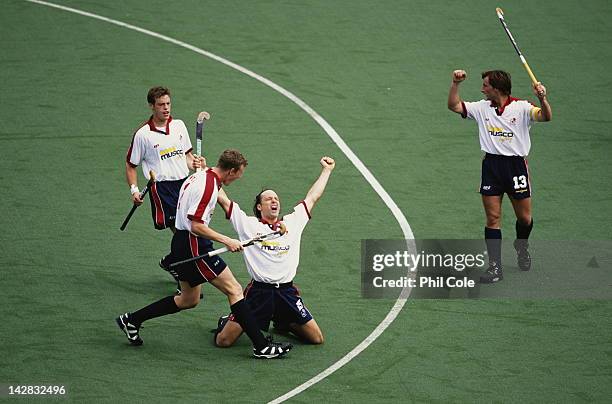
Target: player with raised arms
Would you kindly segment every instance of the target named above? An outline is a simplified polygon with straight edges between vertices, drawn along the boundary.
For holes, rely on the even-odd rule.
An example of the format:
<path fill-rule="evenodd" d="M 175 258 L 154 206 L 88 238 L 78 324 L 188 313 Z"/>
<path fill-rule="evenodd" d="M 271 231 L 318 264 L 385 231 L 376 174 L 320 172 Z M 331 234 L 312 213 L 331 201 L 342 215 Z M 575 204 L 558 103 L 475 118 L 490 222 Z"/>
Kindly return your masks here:
<path fill-rule="evenodd" d="M 243 254 L 248 272 L 252 279 L 245 289 L 245 299 L 257 320 L 261 330 L 267 331 L 272 320 L 275 328 L 290 331 L 306 342 L 320 345 L 324 340 L 321 330 L 304 303 L 298 289 L 293 282 L 299 265 L 301 236 L 311 217 L 311 212 L 323 193 L 336 163 L 332 158 L 325 156 L 320 161 L 322 168 L 320 175 L 311 187 L 302 201 L 293 207 L 293 212 L 284 216 L 280 216 L 281 202 L 276 192 L 270 189 L 265 189 L 256 196 L 253 208 L 254 216 L 248 216 L 237 203 L 232 201 L 221 191 L 218 200 L 240 239 L 248 239 L 284 227 L 286 231 L 279 237 L 267 242 L 257 243 L 253 246 L 245 248 Z M 232 312 L 229 316 L 220 317 L 214 337 L 215 346 L 229 347 L 239 338 L 244 329 L 236 318 L 236 313 Z"/>
<path fill-rule="evenodd" d="M 465 70 L 455 70 L 452 74 L 452 80 L 448 97 L 448 108 L 464 118 L 475 120 L 478 125 L 481 150 L 485 153 L 482 163 L 480 191 L 486 217 L 486 225 L 484 235 L 489 256 L 489 267 L 480 278 L 481 283 L 493 283 L 504 279 L 501 258 L 501 214 L 503 193 L 508 194 L 516 216 L 516 238 L 514 245 L 517 252 L 517 262 L 520 269 L 526 271 L 531 268 L 531 257 L 528 250 L 528 239 L 533 226 L 531 199 L 531 188 L 526 157 L 531 149 L 530 128 L 533 122 L 551 121 L 552 117 L 552 110 L 547 98 L 546 88 L 540 83 L 533 83 L 533 90 L 540 102 L 540 108 L 527 101 L 511 97 L 511 77 L 507 72 L 499 70 L 482 72 L 482 92 L 486 99 L 475 102 L 464 102 L 459 95 L 459 86 L 467 77 Z"/>

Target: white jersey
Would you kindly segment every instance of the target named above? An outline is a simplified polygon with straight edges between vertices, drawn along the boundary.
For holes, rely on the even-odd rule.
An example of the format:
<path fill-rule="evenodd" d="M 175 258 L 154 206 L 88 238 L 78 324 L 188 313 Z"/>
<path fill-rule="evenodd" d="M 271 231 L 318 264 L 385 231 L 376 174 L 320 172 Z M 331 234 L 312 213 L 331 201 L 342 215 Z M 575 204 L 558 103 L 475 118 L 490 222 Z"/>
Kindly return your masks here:
<path fill-rule="evenodd" d="M 177 229 L 191 231 L 191 222 L 194 221 L 206 224 L 208 226 L 212 218 L 217 201 L 218 191 L 221 187 L 221 182 L 219 178 L 210 168 L 204 171 L 199 171 L 193 174 L 186 179 L 181 188 L 178 201 L 175 224 Z"/>
<path fill-rule="evenodd" d="M 510 156 L 527 156 L 531 145 L 529 132 L 532 122 L 536 122 L 536 117 L 540 109 L 527 101 L 509 97 L 508 102 L 500 109 L 491 106 L 491 102 L 487 100 L 482 100 L 475 102 L 462 102 L 462 117 L 477 120 L 481 150 L 491 154 Z"/>
<path fill-rule="evenodd" d="M 267 240 L 245 248 L 243 252 L 246 266 L 251 277 L 256 281 L 270 284 L 291 282 L 295 277 L 299 263 L 301 235 L 311 216 L 304 201 L 294 207 L 294 211 L 290 214 L 284 216 L 281 221 L 286 226 L 287 232 L 278 238 Z M 274 231 L 278 223 L 271 225 L 263 222 L 253 216 L 248 216 L 242 211 L 237 203 L 232 202 L 227 216 L 241 240 L 248 239 Z"/>
<path fill-rule="evenodd" d="M 149 180 L 149 171 L 153 171 L 157 181 L 169 181 L 182 179 L 190 175 L 185 156 L 193 149 L 186 126 L 181 120 L 169 118 L 164 130 L 156 128 L 151 117 L 146 123 L 135 132 L 126 157 L 128 163 L 134 167 L 142 164 L 143 173 Z"/>

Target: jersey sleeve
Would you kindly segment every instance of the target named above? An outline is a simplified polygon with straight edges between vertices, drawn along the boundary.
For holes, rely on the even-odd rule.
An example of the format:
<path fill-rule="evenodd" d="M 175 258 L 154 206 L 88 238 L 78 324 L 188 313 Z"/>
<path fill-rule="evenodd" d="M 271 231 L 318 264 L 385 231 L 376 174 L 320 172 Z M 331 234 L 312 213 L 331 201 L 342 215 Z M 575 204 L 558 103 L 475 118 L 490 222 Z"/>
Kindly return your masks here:
<path fill-rule="evenodd" d="M 242 210 L 238 204 L 232 201 L 229 210 L 225 216 L 230 220 L 231 225 L 241 238 L 250 238 L 253 236 L 248 233 L 248 224 L 252 221 L 257 221 L 256 217 L 250 217 Z"/>
<path fill-rule="evenodd" d="M 126 159 L 127 163 L 134 167 L 140 165 L 144 156 L 145 151 L 144 150 L 145 146 L 144 141 L 141 135 L 140 136 L 138 131 L 133 136 L 129 148 L 127 152 Z"/>
<path fill-rule="evenodd" d="M 304 201 L 302 201 L 294 207 L 294 211 L 290 214 L 283 217 L 283 221 L 286 224 L 288 232 L 296 231 L 301 233 L 304 229 L 306 225 L 309 221 L 311 217 L 310 213 Z"/>
<path fill-rule="evenodd" d="M 189 152 L 193 150 L 193 147 L 190 138 L 189 133 L 184 123 L 184 122 L 181 121 L 182 127 L 183 125 L 184 133 L 187 135 L 183 137 L 182 142 L 182 147 L 186 156 Z"/>
<path fill-rule="evenodd" d="M 528 113 L 530 122 L 539 122 L 538 117 L 540 116 L 541 112 L 541 108 L 534 105 L 530 103 L 526 103 L 528 104 L 527 110 L 528 108 Z"/>
<path fill-rule="evenodd" d="M 207 173 L 203 189 L 201 188 L 198 190 L 193 189 L 190 199 L 188 200 L 189 206 L 187 213 L 188 219 L 201 223 L 208 223 L 211 215 L 216 203 L 217 196 L 215 180 L 213 174 Z"/>
<path fill-rule="evenodd" d="M 461 116 L 465 119 L 475 119 L 475 116 L 480 106 L 480 101 L 476 102 L 466 102 L 462 101 L 462 111 Z"/>

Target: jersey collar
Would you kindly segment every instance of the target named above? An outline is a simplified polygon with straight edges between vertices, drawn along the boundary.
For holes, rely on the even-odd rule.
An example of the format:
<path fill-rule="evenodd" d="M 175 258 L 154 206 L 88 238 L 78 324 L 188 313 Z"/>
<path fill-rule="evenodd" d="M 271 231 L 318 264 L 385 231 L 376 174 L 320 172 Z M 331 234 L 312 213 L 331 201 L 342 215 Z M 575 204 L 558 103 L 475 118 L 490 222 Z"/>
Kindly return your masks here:
<path fill-rule="evenodd" d="M 205 171 L 208 173 L 209 173 L 214 176 L 218 185 L 217 186 L 218 189 L 221 189 L 222 185 L 221 179 L 219 177 L 211 168 L 209 168 Z"/>
<path fill-rule="evenodd" d="M 271 223 L 264 219 L 265 218 L 260 218 L 259 222 L 260 221 L 263 224 L 267 225 L 273 231 L 277 231 L 280 227 L 280 225 L 282 218 L 279 220 L 274 221 L 276 222 Z"/>
<path fill-rule="evenodd" d="M 514 101 L 518 101 L 518 99 L 511 96 L 509 96 L 503 106 L 500 107 L 502 108 L 490 106 L 495 109 L 497 115 L 500 116 L 502 115 L 505 109 L 508 105 Z"/>
<path fill-rule="evenodd" d="M 171 134 L 170 133 L 170 129 L 169 125 L 172 120 L 173 119 L 171 115 L 169 117 L 166 124 L 165 132 L 160 130 L 156 128 L 154 123 L 153 120 L 153 116 L 152 114 L 147 123 L 148 123 L 150 130 L 150 131 L 160 133 L 167 135 Z"/>

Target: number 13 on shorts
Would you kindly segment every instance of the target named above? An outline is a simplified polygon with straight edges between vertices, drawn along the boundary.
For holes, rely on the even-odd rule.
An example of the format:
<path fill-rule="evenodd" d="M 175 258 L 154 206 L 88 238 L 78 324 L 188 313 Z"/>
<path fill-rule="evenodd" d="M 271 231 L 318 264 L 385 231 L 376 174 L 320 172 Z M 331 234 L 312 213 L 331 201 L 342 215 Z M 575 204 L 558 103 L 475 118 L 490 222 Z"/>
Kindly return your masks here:
<path fill-rule="evenodd" d="M 514 187 L 515 190 L 528 188 L 527 187 L 527 179 L 525 175 L 521 175 L 519 176 L 515 176 L 513 177 Z"/>

